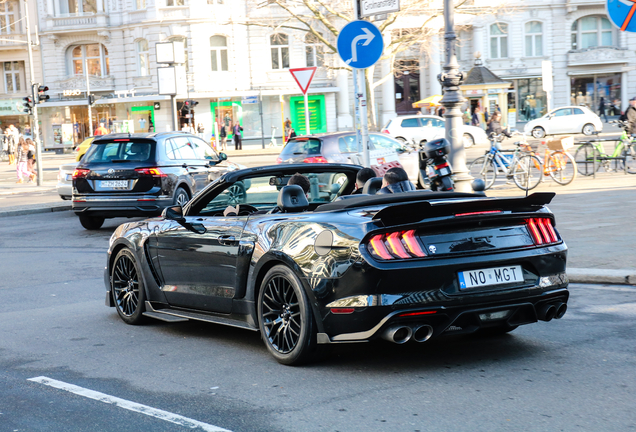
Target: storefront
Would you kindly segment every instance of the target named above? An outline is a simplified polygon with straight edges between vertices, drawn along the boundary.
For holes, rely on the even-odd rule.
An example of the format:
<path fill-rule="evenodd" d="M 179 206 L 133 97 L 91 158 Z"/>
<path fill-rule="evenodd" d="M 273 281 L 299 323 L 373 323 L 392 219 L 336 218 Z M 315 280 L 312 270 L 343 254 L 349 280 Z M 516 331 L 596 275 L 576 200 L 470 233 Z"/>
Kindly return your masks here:
<path fill-rule="evenodd" d="M 509 121 L 516 118 L 509 118 L 510 100 L 509 94 L 512 83 L 504 80 L 500 78 L 487 68 L 483 66 L 479 58 L 475 60 L 475 65 L 467 74 L 467 76 L 460 88 L 468 102 L 467 106 L 462 108 L 471 110 L 467 115 L 471 118 L 476 109 L 479 108 L 478 116 L 481 120 L 480 125 L 485 128 L 485 110 L 487 110 L 489 115 L 497 111 L 501 112 L 502 116 L 502 126 L 507 126 Z"/>
<path fill-rule="evenodd" d="M 30 117 L 27 113 L 23 112 L 24 106 L 24 102 L 22 98 L 12 98 L 10 99 L 0 99 L 0 133 L 12 124 L 18 128 L 20 132 L 29 135 L 31 132 L 31 124 Z"/>
<path fill-rule="evenodd" d="M 604 98 L 606 114 L 609 110 L 611 104 L 621 108 L 621 73 L 600 74 L 573 76 L 570 78 L 571 88 L 570 100 L 572 105 L 583 105 L 589 107 L 592 111 L 597 112 L 599 107 L 601 98 Z"/>
<path fill-rule="evenodd" d="M 516 109 L 518 121 L 525 122 L 541 117 L 547 113 L 547 96 L 543 88 L 542 77 L 534 77 L 532 78 L 523 78 L 514 80 L 516 97 Z"/>

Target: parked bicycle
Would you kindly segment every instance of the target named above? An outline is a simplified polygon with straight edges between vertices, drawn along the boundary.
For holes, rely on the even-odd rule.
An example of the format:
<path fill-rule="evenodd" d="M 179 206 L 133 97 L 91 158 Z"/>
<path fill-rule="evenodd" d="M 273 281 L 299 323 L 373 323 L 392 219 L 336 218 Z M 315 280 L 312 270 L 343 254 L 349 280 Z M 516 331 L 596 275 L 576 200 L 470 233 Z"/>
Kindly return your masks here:
<path fill-rule="evenodd" d="M 603 167 L 606 172 L 623 171 L 632 174 L 636 174 L 636 136 L 628 134 L 629 127 L 628 122 L 616 120 L 608 122 L 617 125 L 623 129 L 623 132 L 618 140 L 614 138 L 608 139 L 598 138 L 581 142 L 574 156 L 577 166 L 578 172 L 585 176 L 589 176 L 599 171 Z M 611 154 L 606 153 L 604 146 L 604 142 L 616 142 L 614 150 Z"/>
<path fill-rule="evenodd" d="M 577 166 L 574 157 L 566 151 L 562 144 L 563 140 L 556 140 L 554 141 L 542 141 L 541 146 L 545 146 L 543 157 L 537 154 L 528 146 L 530 154 L 535 155 L 542 163 L 535 168 L 543 172 L 543 177 L 548 176 L 557 183 L 561 185 L 568 185 L 577 177 Z M 523 143 L 525 143 L 525 134 L 524 139 Z"/>
<path fill-rule="evenodd" d="M 502 134 L 491 136 L 491 148 L 485 155 L 476 159 L 470 164 L 469 169 L 471 174 L 474 178 L 484 180 L 485 184 L 485 189 L 489 189 L 494 184 L 498 174 L 505 175 L 507 179 L 514 181 L 515 185 L 523 190 L 529 190 L 535 188 L 542 179 L 541 162 L 538 157 L 532 154 L 530 146 L 524 141 L 515 142 L 516 149 L 512 150 L 501 150 L 499 144 L 506 137 Z"/>

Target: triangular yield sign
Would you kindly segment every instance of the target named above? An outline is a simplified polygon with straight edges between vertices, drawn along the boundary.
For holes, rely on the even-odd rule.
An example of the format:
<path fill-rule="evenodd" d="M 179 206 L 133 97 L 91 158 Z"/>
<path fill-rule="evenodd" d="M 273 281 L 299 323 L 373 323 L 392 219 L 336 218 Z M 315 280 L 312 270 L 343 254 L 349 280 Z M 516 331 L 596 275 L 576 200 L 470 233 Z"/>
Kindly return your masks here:
<path fill-rule="evenodd" d="M 288 69 L 296 81 L 300 88 L 303 94 L 306 94 L 314 75 L 316 71 L 317 67 L 308 67 L 304 68 Z"/>

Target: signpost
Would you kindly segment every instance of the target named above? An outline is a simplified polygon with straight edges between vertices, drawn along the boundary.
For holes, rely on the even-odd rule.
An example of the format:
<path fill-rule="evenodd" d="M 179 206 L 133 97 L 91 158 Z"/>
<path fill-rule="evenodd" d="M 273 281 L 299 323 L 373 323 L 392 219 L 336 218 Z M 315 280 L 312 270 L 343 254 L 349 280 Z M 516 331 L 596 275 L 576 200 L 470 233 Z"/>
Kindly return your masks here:
<path fill-rule="evenodd" d="M 374 24 L 361 20 L 349 22 L 338 35 L 337 44 L 338 54 L 344 63 L 353 68 L 353 76 L 356 106 L 360 106 L 360 117 L 361 135 L 358 147 L 362 146 L 363 156 L 363 165 L 369 167 L 367 110 L 366 105 L 366 88 L 363 70 L 373 65 L 381 58 L 384 46 L 381 32 Z"/>
<path fill-rule="evenodd" d="M 398 12 L 400 9 L 400 4 L 399 0 L 360 0 L 360 8 L 359 17 L 365 17 L 369 16 L 385 14 L 394 12 Z"/>
<path fill-rule="evenodd" d="M 622 31 L 636 32 L 636 19 L 635 15 L 636 9 L 636 0 L 607 0 L 606 5 L 607 14 L 611 22 Z"/>
<path fill-rule="evenodd" d="M 306 135 L 310 135 L 310 119 L 309 106 L 307 92 L 311 82 L 315 74 L 317 67 L 308 67 L 304 68 L 288 69 L 292 75 L 300 88 L 304 96 L 305 116 L 305 126 Z"/>

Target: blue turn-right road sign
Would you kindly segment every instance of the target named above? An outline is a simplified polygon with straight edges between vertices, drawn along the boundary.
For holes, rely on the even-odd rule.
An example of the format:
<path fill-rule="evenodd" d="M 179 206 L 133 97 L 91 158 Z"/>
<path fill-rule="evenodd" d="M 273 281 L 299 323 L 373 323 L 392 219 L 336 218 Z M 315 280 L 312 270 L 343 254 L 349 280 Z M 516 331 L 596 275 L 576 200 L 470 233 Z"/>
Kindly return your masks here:
<path fill-rule="evenodd" d="M 636 0 L 607 0 L 606 7 L 608 15 L 612 23 L 622 31 L 636 32 Z"/>
<path fill-rule="evenodd" d="M 338 53 L 343 61 L 348 65 L 354 68 L 361 69 L 368 68 L 377 62 L 381 56 L 383 51 L 383 39 L 380 30 L 372 23 L 362 20 L 359 20 L 351 22 L 344 27 L 339 34 L 337 41 L 337 45 Z"/>

